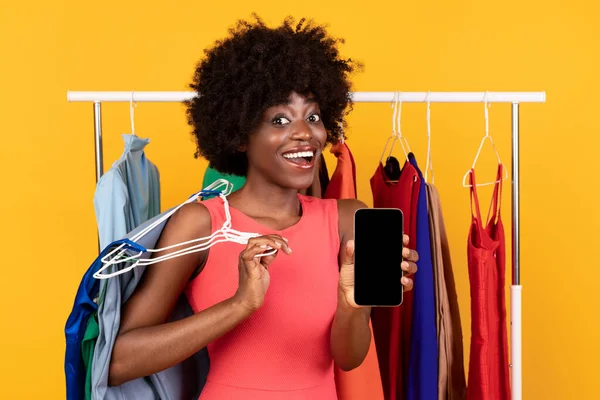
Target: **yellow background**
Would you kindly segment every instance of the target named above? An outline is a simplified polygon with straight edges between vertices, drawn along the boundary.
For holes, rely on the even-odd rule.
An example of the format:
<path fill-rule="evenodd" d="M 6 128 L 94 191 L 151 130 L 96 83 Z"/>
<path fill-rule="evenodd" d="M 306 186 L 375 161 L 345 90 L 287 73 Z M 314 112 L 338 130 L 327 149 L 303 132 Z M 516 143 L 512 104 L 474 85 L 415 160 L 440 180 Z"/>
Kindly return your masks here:
<path fill-rule="evenodd" d="M 0 397 L 8 399 L 64 399 L 64 327 L 80 278 L 96 254 L 96 227 L 92 200 L 95 187 L 92 104 L 66 102 L 66 90 L 185 90 L 204 48 L 223 35 L 234 21 L 256 11 L 270 23 L 278 23 L 285 15 L 308 16 L 329 24 L 332 33 L 348 40 L 342 53 L 365 62 L 366 71 L 355 78 L 355 89 L 362 91 L 547 91 L 548 103 L 521 105 L 523 344 L 523 382 L 525 399 L 596 399 L 600 336 L 598 284 L 600 263 L 594 247 L 600 222 L 598 207 L 598 153 L 600 149 L 595 93 L 600 92 L 598 50 L 600 27 L 594 2 L 522 1 L 410 1 L 398 2 L 329 1 L 279 2 L 255 1 L 150 3 L 141 1 L 2 2 L 0 9 L 0 169 L 2 189 L 1 270 Z M 469 219 L 468 190 L 460 186 L 464 172 L 469 168 L 484 130 L 483 104 L 432 104 L 432 150 L 437 185 L 440 191 L 454 259 L 468 357 L 470 316 L 465 246 Z M 163 209 L 179 203 L 200 186 L 205 163 L 193 158 L 194 148 L 181 104 L 139 104 L 136 110 L 136 134 L 151 138 L 146 154 L 161 169 Z M 388 104 L 357 104 L 350 120 L 348 143 L 357 160 L 360 198 L 371 204 L 369 181 L 390 131 L 391 110 Z M 128 104 L 104 104 L 105 169 L 120 156 L 123 146 L 120 134 L 131 132 Z M 404 105 L 402 127 L 422 167 L 425 163 L 426 137 L 425 104 Z M 490 110 L 490 127 L 504 161 L 510 166 L 510 105 L 494 104 Z M 494 179 L 494 154 L 488 146 L 478 164 L 480 180 Z M 502 212 L 510 235 L 510 181 L 506 181 Z M 492 191 L 480 190 L 485 209 Z M 330 171 L 335 166 L 328 153 Z"/>

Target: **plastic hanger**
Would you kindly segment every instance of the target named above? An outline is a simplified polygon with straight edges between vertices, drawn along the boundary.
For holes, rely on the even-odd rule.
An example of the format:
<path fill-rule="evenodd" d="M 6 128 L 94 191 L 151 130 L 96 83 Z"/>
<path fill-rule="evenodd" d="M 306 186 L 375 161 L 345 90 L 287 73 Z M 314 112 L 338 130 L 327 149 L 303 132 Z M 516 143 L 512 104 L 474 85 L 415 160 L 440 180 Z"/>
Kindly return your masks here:
<path fill-rule="evenodd" d="M 431 153 L 431 127 L 430 120 L 431 122 L 430 103 L 429 98 L 430 94 L 430 90 L 427 95 L 425 100 L 427 104 L 426 118 L 427 128 L 427 157 L 425 173 L 425 182 L 429 181 L 428 180 L 428 172 L 431 171 L 431 184 L 434 184 L 434 174 Z"/>
<path fill-rule="evenodd" d="M 390 143 L 390 139 L 392 141 L 390 151 L 386 159 L 386 163 L 390 160 L 395 142 L 401 137 L 401 133 L 399 134 L 397 129 L 397 125 L 400 126 L 401 110 L 401 106 L 400 93 L 395 91 L 393 102 L 391 106 L 394 110 L 392 117 L 392 134 L 388 138 L 385 144 L 382 154 L 380 158 L 380 165 L 385 166 L 383 159 L 386 153 L 387 148 Z M 405 148 L 402 140 L 400 140 L 400 144 L 405 155 L 407 161 L 408 163 L 408 154 Z M 386 182 L 391 183 L 397 183 L 397 180 L 386 180 Z"/>
<path fill-rule="evenodd" d="M 465 174 L 463 178 L 463 187 L 472 187 L 472 185 L 467 183 L 467 179 L 471 173 L 471 171 L 475 169 L 476 163 L 480 154 L 486 139 L 490 141 L 496 155 L 499 165 L 501 165 L 505 175 L 502 180 L 506 180 L 508 177 L 507 171 L 501 161 L 499 153 L 495 145 L 492 137 L 489 133 L 489 120 L 488 109 L 489 105 L 487 101 L 488 92 L 486 91 L 484 98 L 484 105 L 485 127 L 485 135 L 482 139 L 471 168 Z M 477 183 L 475 187 L 490 185 L 500 182 L 499 180 L 495 180 L 495 181 L 483 183 Z"/>
<path fill-rule="evenodd" d="M 130 116 L 131 130 L 131 134 L 135 136 L 135 124 L 134 111 L 134 107 L 137 107 L 137 103 L 134 102 L 134 92 L 132 89 L 130 104 Z"/>
<path fill-rule="evenodd" d="M 401 97 L 400 99 L 401 94 L 400 91 L 398 95 L 399 97 L 399 110 L 397 116 L 397 134 L 400 141 L 401 145 L 404 144 L 402 147 L 407 163 L 409 161 L 408 153 L 409 154 L 412 152 L 407 138 L 403 135 L 401 127 L 402 104 Z M 393 149 L 393 144 L 390 152 L 390 156 L 391 156 Z"/>
<path fill-rule="evenodd" d="M 386 160 L 388 160 L 392 155 L 393 149 L 396 141 L 400 142 L 401 146 L 407 162 L 408 162 L 408 155 L 411 151 L 409 146 L 408 141 L 405 136 L 403 136 L 401 128 L 402 102 L 401 93 L 396 91 L 395 111 L 394 112 L 393 118 L 396 119 L 394 133 L 395 137 L 392 141 L 390 151 Z"/>
<path fill-rule="evenodd" d="M 206 250 L 216 244 L 224 242 L 232 242 L 246 244 L 250 238 L 261 235 L 257 233 L 240 232 L 232 228 L 229 205 L 226 197 L 232 192 L 233 185 L 224 179 L 220 179 L 194 195 L 187 200 L 141 231 L 132 238 L 132 243 L 137 241 L 163 222 L 184 205 L 197 200 L 200 196 L 208 194 L 218 194 L 223 199 L 226 216 L 226 220 L 220 229 L 215 231 L 209 236 L 175 244 L 167 247 L 156 249 L 145 249 L 134 255 L 127 256 L 126 252 L 130 246 L 122 244 L 101 259 L 103 265 L 93 276 L 97 279 L 107 279 L 127 272 L 140 265 L 146 266 L 162 261 L 197 252 Z M 162 256 L 144 259 L 139 258 L 145 253 L 157 253 L 192 244 L 193 245 Z M 103 273 L 106 269 L 125 262 L 134 262 L 133 264 L 125 268 L 109 273 Z M 259 254 L 255 257 L 262 257 L 274 254 L 277 250 L 267 246 L 265 253 Z M 226 186 L 224 191 L 218 191 L 222 186 Z"/>

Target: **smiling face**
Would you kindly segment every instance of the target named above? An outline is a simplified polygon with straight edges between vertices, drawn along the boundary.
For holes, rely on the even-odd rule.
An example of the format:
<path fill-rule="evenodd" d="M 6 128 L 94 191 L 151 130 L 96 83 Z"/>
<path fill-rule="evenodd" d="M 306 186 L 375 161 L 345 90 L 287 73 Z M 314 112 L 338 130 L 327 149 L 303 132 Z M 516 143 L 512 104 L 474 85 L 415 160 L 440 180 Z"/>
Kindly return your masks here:
<path fill-rule="evenodd" d="M 279 186 L 292 189 L 305 189 L 311 185 L 315 174 L 315 161 L 320 155 L 326 141 L 327 135 L 320 114 L 319 106 L 315 100 L 310 97 L 305 97 L 293 92 L 289 97 L 287 104 L 280 104 L 267 109 L 264 113 L 261 121 L 255 131 L 249 135 L 248 142 L 246 149 L 248 160 L 248 178 L 258 175 L 270 182 Z"/>

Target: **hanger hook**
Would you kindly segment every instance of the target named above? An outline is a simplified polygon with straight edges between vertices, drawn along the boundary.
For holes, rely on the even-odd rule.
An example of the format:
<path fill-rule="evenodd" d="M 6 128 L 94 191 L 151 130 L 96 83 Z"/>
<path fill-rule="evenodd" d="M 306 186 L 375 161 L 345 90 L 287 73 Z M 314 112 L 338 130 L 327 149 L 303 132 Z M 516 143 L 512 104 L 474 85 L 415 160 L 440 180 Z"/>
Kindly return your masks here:
<path fill-rule="evenodd" d="M 427 94 L 425 100 L 427 104 L 426 116 L 427 128 L 427 161 L 425 173 L 425 180 L 427 183 L 428 173 L 430 169 L 432 173 L 432 183 L 434 183 L 434 178 L 432 161 L 431 152 L 431 134 L 430 115 L 431 117 L 430 108 L 430 90 Z"/>
<path fill-rule="evenodd" d="M 486 91 L 484 95 L 484 107 L 485 127 L 485 137 L 489 137 L 489 114 L 488 109 L 489 105 L 488 100 L 488 91 Z"/>
<path fill-rule="evenodd" d="M 134 107 L 138 106 L 137 105 L 134 100 L 134 91 L 133 89 L 131 93 L 130 106 L 130 114 L 131 130 L 131 134 L 134 135 L 135 135 L 134 113 Z"/>
<path fill-rule="evenodd" d="M 402 134 L 401 127 L 401 118 L 402 106 L 403 102 L 402 101 L 401 94 L 399 91 L 399 111 L 397 120 L 398 132 L 398 136 L 404 153 L 406 157 L 407 163 L 408 161 L 408 153 L 410 153 L 411 152 L 409 144 L 407 138 Z"/>
<path fill-rule="evenodd" d="M 399 93 L 395 90 L 391 106 L 394 109 L 392 117 L 392 134 L 393 136 L 397 136 L 396 123 L 396 117 L 397 111 L 398 99 Z"/>
<path fill-rule="evenodd" d="M 393 152 L 393 148 L 396 142 L 399 141 L 406 158 L 407 163 L 408 161 L 408 154 L 405 147 L 405 142 L 408 147 L 408 144 L 401 131 L 401 121 L 402 103 L 402 99 L 401 92 L 397 91 L 395 96 L 396 100 L 396 108 L 394 113 L 395 125 L 395 136 L 392 143 L 387 159 L 391 157 Z"/>

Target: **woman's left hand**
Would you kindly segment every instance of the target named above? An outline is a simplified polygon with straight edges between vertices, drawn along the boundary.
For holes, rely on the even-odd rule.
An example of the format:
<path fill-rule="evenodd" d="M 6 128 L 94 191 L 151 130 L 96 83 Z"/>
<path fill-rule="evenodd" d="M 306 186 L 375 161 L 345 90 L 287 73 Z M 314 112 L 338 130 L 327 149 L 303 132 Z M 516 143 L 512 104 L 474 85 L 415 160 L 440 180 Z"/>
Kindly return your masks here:
<path fill-rule="evenodd" d="M 343 293 L 343 299 L 344 297 L 348 306 L 355 308 L 361 308 L 354 300 L 354 240 L 348 240 L 342 252 L 342 259 L 340 273 L 339 288 Z M 409 243 L 409 237 L 405 234 L 403 237 L 403 260 L 400 267 L 404 273 L 401 279 L 401 283 L 405 291 L 410 291 L 413 287 L 413 281 L 409 276 L 417 272 L 417 267 L 416 263 L 419 258 L 418 253 L 414 250 L 407 247 Z"/>

